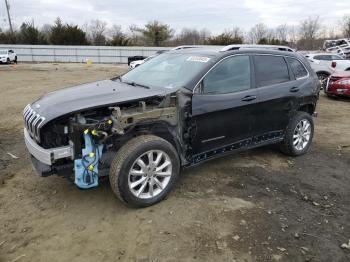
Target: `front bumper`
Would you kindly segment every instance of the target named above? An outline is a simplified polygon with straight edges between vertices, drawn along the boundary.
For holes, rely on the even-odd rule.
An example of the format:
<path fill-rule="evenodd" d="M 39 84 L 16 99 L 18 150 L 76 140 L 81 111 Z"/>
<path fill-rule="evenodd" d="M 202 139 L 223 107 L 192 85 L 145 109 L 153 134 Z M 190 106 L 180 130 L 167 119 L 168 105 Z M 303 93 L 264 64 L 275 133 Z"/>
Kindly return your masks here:
<path fill-rule="evenodd" d="M 50 166 L 55 162 L 55 160 L 66 158 L 68 158 L 73 159 L 74 155 L 73 146 L 71 145 L 60 147 L 55 148 L 45 149 L 38 145 L 35 140 L 32 139 L 26 129 L 24 129 L 24 138 L 26 146 L 31 155 L 38 160 L 43 163 Z"/>
<path fill-rule="evenodd" d="M 339 85 L 330 85 L 326 88 L 325 92 L 330 95 L 342 96 L 346 96 L 350 97 L 350 88 L 347 88 L 343 86 Z"/>
<path fill-rule="evenodd" d="M 1 58 L 0 57 L 0 62 L 5 63 L 7 62 L 7 58 L 5 57 Z"/>

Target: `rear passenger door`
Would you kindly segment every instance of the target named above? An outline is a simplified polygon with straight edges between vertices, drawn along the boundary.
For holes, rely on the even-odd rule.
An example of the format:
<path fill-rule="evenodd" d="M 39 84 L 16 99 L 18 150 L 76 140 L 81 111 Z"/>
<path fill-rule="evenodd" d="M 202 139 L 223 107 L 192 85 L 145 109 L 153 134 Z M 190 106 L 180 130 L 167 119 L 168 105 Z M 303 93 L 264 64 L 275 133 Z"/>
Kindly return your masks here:
<path fill-rule="evenodd" d="M 254 136 L 253 141 L 255 145 L 282 137 L 285 129 L 288 124 L 291 113 L 297 102 L 297 97 L 300 90 L 298 84 L 293 80 L 294 76 L 290 72 L 287 62 L 283 56 L 275 55 L 254 55 L 254 66 L 257 90 L 259 100 L 257 106 L 257 115 L 254 124 Z"/>

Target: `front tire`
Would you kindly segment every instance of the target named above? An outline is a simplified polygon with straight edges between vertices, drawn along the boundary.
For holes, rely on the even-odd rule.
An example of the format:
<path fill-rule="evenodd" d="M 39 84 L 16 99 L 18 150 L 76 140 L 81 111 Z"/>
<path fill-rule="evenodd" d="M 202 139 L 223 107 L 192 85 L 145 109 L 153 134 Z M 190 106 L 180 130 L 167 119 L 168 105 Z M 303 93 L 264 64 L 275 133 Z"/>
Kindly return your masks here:
<path fill-rule="evenodd" d="M 180 163 L 178 155 L 174 147 L 167 141 L 159 137 L 152 135 L 143 135 L 132 139 L 123 146 L 117 153 L 111 165 L 109 176 L 111 188 L 117 197 L 124 202 L 134 207 L 146 207 L 157 203 L 164 199 L 174 185 L 179 175 Z"/>
<path fill-rule="evenodd" d="M 7 58 L 7 64 L 11 64 L 11 62 L 9 58 Z"/>
<path fill-rule="evenodd" d="M 281 151 L 286 154 L 290 156 L 299 156 L 307 153 L 311 145 L 314 133 L 314 125 L 312 116 L 308 113 L 299 111 L 295 115 L 291 120 L 286 130 L 284 140 L 281 144 Z"/>

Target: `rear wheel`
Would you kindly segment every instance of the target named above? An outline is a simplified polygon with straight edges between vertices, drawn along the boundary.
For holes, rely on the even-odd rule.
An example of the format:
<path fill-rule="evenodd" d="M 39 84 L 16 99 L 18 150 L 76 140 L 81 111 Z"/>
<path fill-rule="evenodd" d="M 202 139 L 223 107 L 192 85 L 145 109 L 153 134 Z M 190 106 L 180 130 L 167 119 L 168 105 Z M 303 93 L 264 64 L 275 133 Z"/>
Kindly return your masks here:
<path fill-rule="evenodd" d="M 15 56 L 14 63 L 17 64 L 17 56 Z"/>
<path fill-rule="evenodd" d="M 292 156 L 298 156 L 307 153 L 311 145 L 313 137 L 314 131 L 314 125 L 313 120 L 311 115 L 305 112 L 298 111 L 290 122 L 286 130 L 284 140 L 281 144 L 281 151 L 286 154 Z"/>
<path fill-rule="evenodd" d="M 134 138 L 124 145 L 117 153 L 112 163 L 109 176 L 111 187 L 116 196 L 124 202 L 132 206 L 139 207 L 144 207 L 152 205 L 160 201 L 165 198 L 172 188 L 179 175 L 180 162 L 175 148 L 167 141 L 159 137 L 151 135 L 145 135 Z"/>
<path fill-rule="evenodd" d="M 326 82 L 329 76 L 328 74 L 322 73 L 317 73 L 318 78 L 321 84 L 321 89 L 325 89 L 326 85 Z"/>

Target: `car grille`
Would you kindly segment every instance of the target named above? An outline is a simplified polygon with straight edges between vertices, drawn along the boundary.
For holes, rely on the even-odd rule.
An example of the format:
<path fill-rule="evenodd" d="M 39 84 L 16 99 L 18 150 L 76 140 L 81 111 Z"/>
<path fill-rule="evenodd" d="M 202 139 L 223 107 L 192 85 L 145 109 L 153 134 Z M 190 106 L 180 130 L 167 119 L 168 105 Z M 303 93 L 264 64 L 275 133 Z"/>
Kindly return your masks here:
<path fill-rule="evenodd" d="M 40 142 L 40 129 L 45 120 L 45 118 L 41 116 L 33 110 L 30 106 L 31 105 L 28 105 L 24 108 L 23 115 L 25 126 L 27 130 L 31 137 L 35 139 L 38 142 Z"/>

